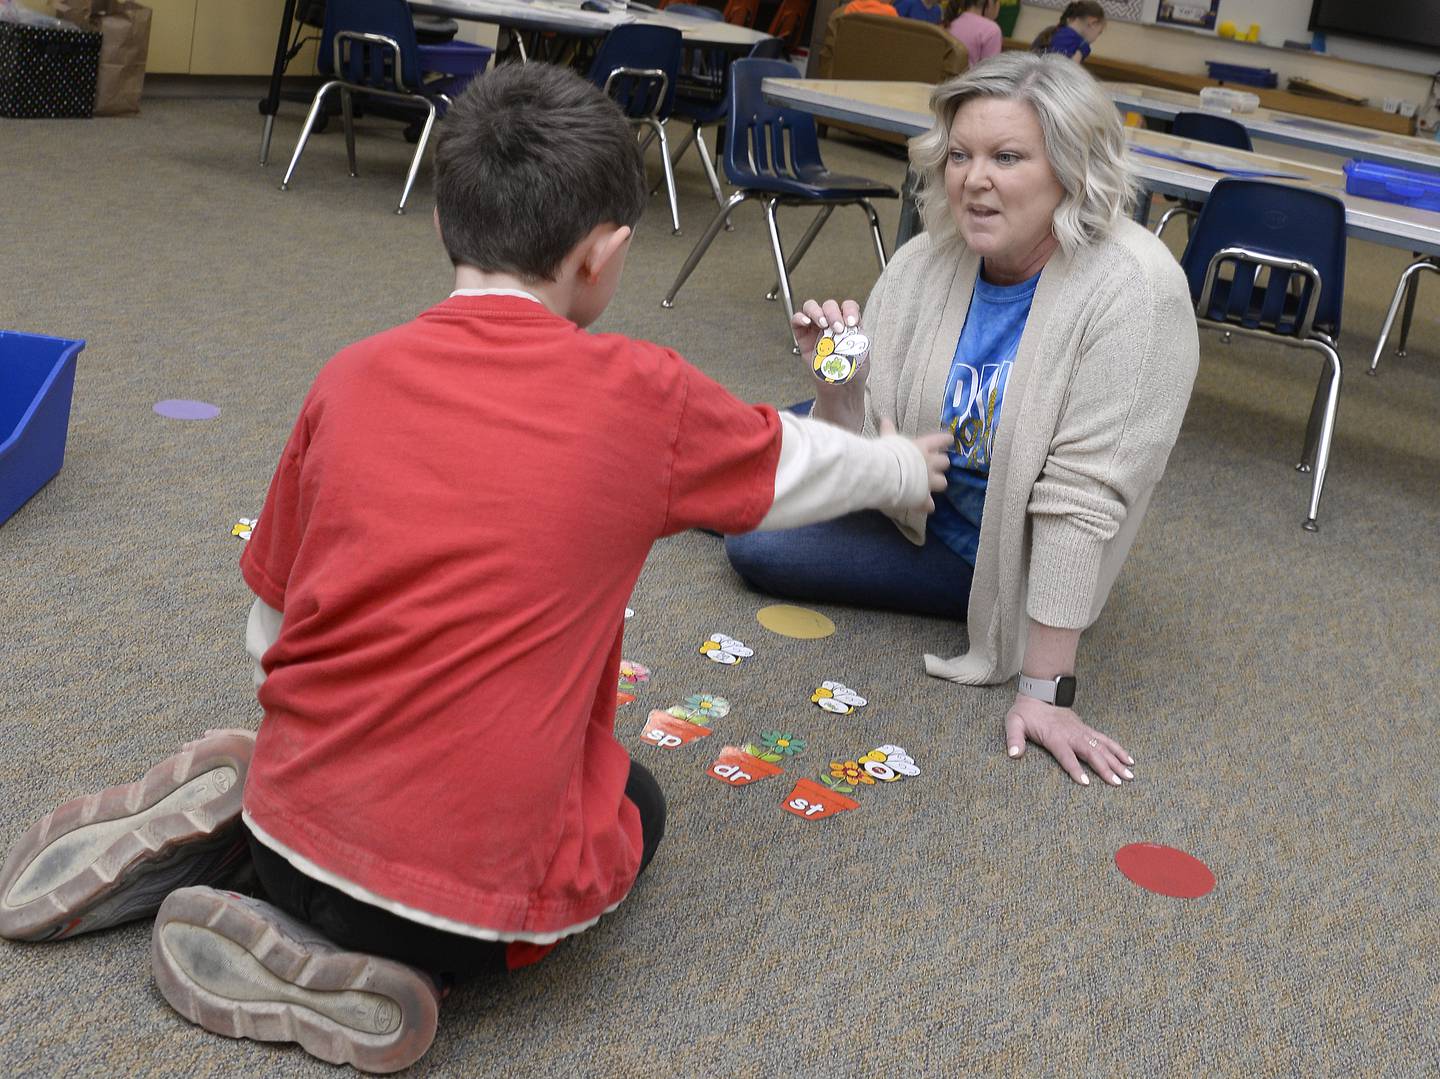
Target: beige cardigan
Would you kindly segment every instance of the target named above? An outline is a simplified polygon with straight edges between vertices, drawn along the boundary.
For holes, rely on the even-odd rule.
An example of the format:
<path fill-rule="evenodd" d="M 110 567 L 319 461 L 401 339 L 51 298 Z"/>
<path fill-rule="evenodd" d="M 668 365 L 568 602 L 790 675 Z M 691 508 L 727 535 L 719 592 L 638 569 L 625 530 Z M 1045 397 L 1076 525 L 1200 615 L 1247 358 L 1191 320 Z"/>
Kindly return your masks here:
<path fill-rule="evenodd" d="M 1198 363 L 1198 335 L 1185 277 L 1169 250 L 1143 227 L 1123 219 L 1106 238 L 1071 255 L 1058 251 L 1042 271 L 1006 390 L 991 467 L 968 612 L 969 652 L 953 659 L 925 656 L 928 674 L 967 684 L 1001 683 L 1020 672 L 1029 619 L 1057 628 L 1084 629 L 1097 619 L 1132 543 L 1180 428 Z M 955 241 L 939 244 L 922 234 L 897 251 L 866 302 L 863 323 L 872 343 L 866 398 L 865 433 L 877 435 L 880 417 L 893 417 L 902 432 L 912 435 L 938 429 L 947 380 L 979 267 L 979 257 Z M 924 543 L 926 518 L 918 513 L 892 518 L 911 542 Z"/>

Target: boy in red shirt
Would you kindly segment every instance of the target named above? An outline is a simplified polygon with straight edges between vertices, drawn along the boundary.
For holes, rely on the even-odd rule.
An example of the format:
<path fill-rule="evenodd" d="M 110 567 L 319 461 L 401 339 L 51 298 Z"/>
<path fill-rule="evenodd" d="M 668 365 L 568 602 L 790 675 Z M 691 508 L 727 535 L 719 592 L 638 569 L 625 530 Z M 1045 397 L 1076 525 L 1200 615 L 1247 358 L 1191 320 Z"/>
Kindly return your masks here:
<path fill-rule="evenodd" d="M 344 349 L 318 374 L 283 453 L 240 567 L 256 597 L 246 631 L 265 715 L 253 746 L 243 732 L 211 733 L 137 782 L 62 806 L 26 833 L 0 873 L 0 933 L 31 940 L 62 937 L 155 911 L 152 960 L 158 986 L 180 1014 L 219 1034 L 298 1042 L 315 1056 L 373 1071 L 399 1070 L 423 1055 L 435 1033 L 439 978 L 524 966 L 619 905 L 653 855 L 663 833 L 665 801 L 653 778 L 613 737 L 624 607 L 655 539 L 693 527 L 728 532 L 793 526 L 870 507 L 894 511 L 925 504 L 944 483 L 947 435 L 864 440 L 823 423 L 740 402 L 669 349 L 585 330 L 613 296 L 646 194 L 643 160 L 627 122 L 611 102 L 575 74 L 543 65 L 510 65 L 478 79 L 450 110 L 436 148 L 437 227 L 456 268 L 455 292 L 414 321 Z M 264 901 L 207 886 L 233 865 L 237 834 L 247 847 Z"/>

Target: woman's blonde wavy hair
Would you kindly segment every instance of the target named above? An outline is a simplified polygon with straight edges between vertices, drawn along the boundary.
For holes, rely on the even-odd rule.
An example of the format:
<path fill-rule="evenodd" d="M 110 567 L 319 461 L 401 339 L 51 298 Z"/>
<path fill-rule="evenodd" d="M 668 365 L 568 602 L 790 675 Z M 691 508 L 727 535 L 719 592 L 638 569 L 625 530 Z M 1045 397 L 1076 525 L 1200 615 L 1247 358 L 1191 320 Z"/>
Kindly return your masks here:
<path fill-rule="evenodd" d="M 937 243 L 963 244 L 947 202 L 944 180 L 951 126 L 960 107 L 972 99 L 987 97 L 1026 101 L 1039 119 L 1049 164 L 1065 193 L 1054 214 L 1053 231 L 1061 247 L 1068 255 L 1106 236 L 1120 217 L 1128 215 L 1137 198 L 1137 183 L 1127 157 L 1126 143 L 1118 111 L 1090 75 L 1068 57 L 1018 52 L 1005 52 L 936 87 L 929 101 L 935 120 L 931 130 L 909 141 L 910 162 L 918 181 L 916 199 L 924 225 Z"/>

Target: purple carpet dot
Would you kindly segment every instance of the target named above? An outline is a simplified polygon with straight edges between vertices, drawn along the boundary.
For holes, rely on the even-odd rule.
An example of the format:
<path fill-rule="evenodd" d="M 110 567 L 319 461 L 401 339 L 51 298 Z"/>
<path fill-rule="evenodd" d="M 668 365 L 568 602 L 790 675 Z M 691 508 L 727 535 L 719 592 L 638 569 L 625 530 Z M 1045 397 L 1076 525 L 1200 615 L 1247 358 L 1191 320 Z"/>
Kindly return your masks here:
<path fill-rule="evenodd" d="M 174 419 L 185 420 L 209 420 L 217 417 L 221 411 L 218 406 L 199 401 L 180 399 L 168 399 L 157 402 L 154 406 L 154 411 L 159 415 Z"/>

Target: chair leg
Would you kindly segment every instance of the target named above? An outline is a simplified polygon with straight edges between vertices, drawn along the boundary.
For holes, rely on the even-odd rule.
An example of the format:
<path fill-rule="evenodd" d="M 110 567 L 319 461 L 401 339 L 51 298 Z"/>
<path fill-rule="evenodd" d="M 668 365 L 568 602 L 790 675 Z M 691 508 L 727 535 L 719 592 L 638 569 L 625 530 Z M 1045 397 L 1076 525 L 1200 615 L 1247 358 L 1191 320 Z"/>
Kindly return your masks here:
<path fill-rule="evenodd" d="M 437 117 L 437 112 L 432 102 L 425 100 L 428 112 L 425 123 L 417 143 L 416 149 L 409 169 L 400 201 L 396 211 L 397 216 L 403 214 L 420 166 L 429 138 Z"/>
<path fill-rule="evenodd" d="M 786 273 L 792 273 L 833 211 L 834 205 L 822 206 L 791 254 L 786 263 Z M 780 291 L 779 279 L 766 295 L 767 300 L 772 301 L 776 299 Z"/>
<path fill-rule="evenodd" d="M 350 177 L 358 177 L 356 158 L 354 131 L 354 121 L 353 96 L 350 90 L 342 87 L 341 92 L 343 122 Z"/>
<path fill-rule="evenodd" d="M 1319 504 L 1327 471 L 1341 384 L 1341 362 L 1338 352 L 1330 346 L 1321 342 L 1314 342 L 1314 346 L 1325 354 L 1327 371 L 1322 371 L 1307 430 L 1305 454 L 1313 464 L 1312 489 L 1307 516 L 1302 528 L 1310 532 L 1319 532 L 1317 520 Z"/>
<path fill-rule="evenodd" d="M 672 168 L 682 159 L 686 150 L 694 139 L 695 134 L 692 130 L 685 138 L 676 150 L 671 158 Z M 665 183 L 662 175 L 662 179 L 652 186 L 648 194 L 653 197 Z M 653 141 L 653 132 L 650 140 Z"/>
<path fill-rule="evenodd" d="M 1408 336 L 1412 322 L 1416 301 L 1418 285 L 1418 277 L 1413 277 L 1410 281 L 1406 296 L 1399 343 L 1396 352 L 1397 356 L 1404 358 L 1407 354 L 1407 348 Z"/>
<path fill-rule="evenodd" d="M 274 114 L 265 115 L 262 133 L 262 138 L 260 156 L 260 164 L 262 168 L 267 167 L 274 125 Z"/>
<path fill-rule="evenodd" d="M 868 199 L 861 199 L 859 204 L 867 215 L 876 252 L 879 268 L 883 272 L 887 265 L 888 258 L 883 241 L 878 215 L 873 206 Z"/>
<path fill-rule="evenodd" d="M 719 210 L 711 222 L 682 267 L 675 281 L 662 301 L 662 307 L 669 309 L 673 307 L 675 298 L 683 285 L 721 229 L 730 212 L 751 195 L 748 191 L 740 190 L 735 192 Z"/>
<path fill-rule="evenodd" d="M 674 171 L 669 151 L 669 145 L 663 121 L 651 120 L 650 122 L 659 141 L 661 159 L 670 207 L 673 228 L 672 235 L 679 235 L 681 231 L 678 210 L 678 202 L 674 176 Z"/>
<path fill-rule="evenodd" d="M 1415 278 L 1424 270 L 1440 273 L 1440 264 L 1426 257 L 1411 264 L 1401 274 L 1387 312 L 1367 373 L 1372 375 L 1376 373 L 1380 359 L 1401 304 L 1402 298 L 1406 298 L 1409 306 L 1413 308 L 1415 293 Z M 1400 357 L 1405 355 L 1403 343 L 1397 353 Z"/>
<path fill-rule="evenodd" d="M 765 216 L 776 264 L 780 287 L 783 300 L 787 331 L 791 335 L 793 352 L 798 355 L 799 349 L 791 319 L 795 311 L 788 273 L 786 267 L 786 260 L 780 238 L 776 213 L 779 200 L 772 197 L 765 202 Z"/>
<path fill-rule="evenodd" d="M 340 86 L 339 81 L 331 81 L 323 85 L 317 92 L 315 96 L 280 187 L 281 190 L 287 190 L 291 179 L 313 128 L 323 106 L 325 96 L 332 89 Z"/>
<path fill-rule="evenodd" d="M 725 200 L 713 159 L 704 140 L 701 125 L 697 123 L 693 125 L 696 144 L 706 176 L 718 205 L 724 206 Z M 733 224 L 727 216 L 724 228 L 728 231 L 733 231 Z"/>

